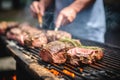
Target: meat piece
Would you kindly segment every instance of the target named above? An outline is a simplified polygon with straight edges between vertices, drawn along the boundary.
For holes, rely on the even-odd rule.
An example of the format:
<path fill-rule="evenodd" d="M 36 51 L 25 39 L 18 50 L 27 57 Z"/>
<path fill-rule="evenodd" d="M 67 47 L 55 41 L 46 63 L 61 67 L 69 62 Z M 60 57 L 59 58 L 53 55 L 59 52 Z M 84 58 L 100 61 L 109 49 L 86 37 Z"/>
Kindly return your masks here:
<path fill-rule="evenodd" d="M 47 35 L 48 42 L 54 41 L 62 38 L 71 38 L 72 37 L 70 33 L 63 31 L 58 31 L 48 30 L 46 33 L 46 37 Z"/>
<path fill-rule="evenodd" d="M 95 62 L 101 59 L 102 59 L 103 55 L 103 51 L 102 49 L 98 47 L 87 46 L 83 46 L 81 45 L 80 47 L 80 44 L 76 46 L 76 44 L 77 44 L 79 43 L 75 43 L 74 39 L 72 43 L 70 40 L 65 42 L 65 40 L 61 40 L 63 41 L 54 41 L 47 43 L 49 44 L 44 45 L 42 49 L 40 51 L 40 56 L 42 59 L 42 60 L 47 62 L 61 64 L 66 62 L 76 66 L 78 66 L 82 64 L 90 64 Z"/>
<path fill-rule="evenodd" d="M 71 49 L 70 48 L 67 52 L 68 56 L 68 61 L 67 62 L 73 65 L 77 65 L 75 66 L 79 65 L 84 64 L 90 64 L 95 62 L 99 60 L 103 57 L 103 52 L 101 48 L 95 47 L 88 47 L 84 48 L 86 47 L 82 48 L 84 47 L 78 48 L 80 47 L 76 47 Z"/>
<path fill-rule="evenodd" d="M 66 59 L 67 59 L 66 54 L 67 48 L 68 50 L 71 46 L 72 47 L 74 46 L 68 43 L 66 43 L 59 41 L 52 41 L 54 42 L 49 42 L 49 43 L 43 46 L 43 47 L 40 51 L 40 56 L 42 59 L 44 61 L 52 63 L 56 63 L 60 64 L 65 63 Z"/>
<path fill-rule="evenodd" d="M 11 22 L 13 21 L 9 22 L 4 21 L 0 23 L 0 34 L 5 34 L 6 30 L 8 30 L 14 27 L 18 27 L 19 24 L 16 22 Z"/>
<path fill-rule="evenodd" d="M 23 31 L 19 28 L 12 28 L 8 33 L 7 31 L 7 35 L 6 35 L 8 39 L 16 40 L 19 44 L 24 45 L 31 47 L 40 47 L 45 44 L 47 43 L 47 39 L 44 33 L 38 33 L 28 34 L 27 32 Z"/>
<path fill-rule="evenodd" d="M 47 38 L 44 33 L 34 33 L 30 35 L 29 33 L 28 37 L 24 40 L 24 45 L 32 47 L 41 47 L 45 44 L 47 43 Z"/>
<path fill-rule="evenodd" d="M 23 23 L 19 25 L 19 27 L 21 30 L 26 32 L 30 34 L 31 36 L 33 33 L 38 34 L 36 33 L 41 33 L 43 31 L 41 30 L 40 30 L 34 27 L 27 23 Z"/>
<path fill-rule="evenodd" d="M 17 42 L 23 45 L 24 45 L 24 41 L 27 37 L 28 39 L 28 37 L 27 33 L 22 31 L 21 29 L 17 28 L 12 28 L 9 32 L 8 31 L 6 35 L 8 39 L 16 40 Z"/>

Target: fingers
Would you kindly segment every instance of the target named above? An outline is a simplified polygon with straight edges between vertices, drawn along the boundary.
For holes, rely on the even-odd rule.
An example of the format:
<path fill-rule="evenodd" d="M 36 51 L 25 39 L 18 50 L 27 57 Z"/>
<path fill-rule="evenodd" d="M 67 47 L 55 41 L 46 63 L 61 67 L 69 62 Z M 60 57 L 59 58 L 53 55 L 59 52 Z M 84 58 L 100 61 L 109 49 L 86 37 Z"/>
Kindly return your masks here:
<path fill-rule="evenodd" d="M 69 23 L 70 23 L 70 22 L 66 16 L 62 14 L 59 14 L 57 19 L 56 22 L 56 27 L 60 28 L 58 27 L 63 26 Z"/>
<path fill-rule="evenodd" d="M 36 17 L 38 13 L 41 13 L 42 17 L 44 15 L 45 7 L 44 9 L 44 4 L 42 4 L 38 1 L 34 1 L 31 5 L 30 7 L 32 15 L 35 17 Z"/>
<path fill-rule="evenodd" d="M 63 18 L 61 25 L 62 26 L 69 24 L 70 22 L 68 18 L 64 16 L 64 20 Z"/>
<path fill-rule="evenodd" d="M 31 6 L 31 10 L 35 13 L 39 13 L 39 5 L 38 7 L 39 3 L 38 1 L 34 1 Z"/>
<path fill-rule="evenodd" d="M 36 17 L 36 14 L 34 9 L 32 5 L 31 4 L 30 9 L 31 13 L 33 17 Z"/>
<path fill-rule="evenodd" d="M 55 24 L 58 29 L 61 25 L 63 19 L 63 15 L 58 15 L 58 17 L 55 23 Z"/>
<path fill-rule="evenodd" d="M 44 5 L 38 5 L 40 10 L 39 12 L 40 12 L 43 17 L 45 10 L 45 9 Z"/>

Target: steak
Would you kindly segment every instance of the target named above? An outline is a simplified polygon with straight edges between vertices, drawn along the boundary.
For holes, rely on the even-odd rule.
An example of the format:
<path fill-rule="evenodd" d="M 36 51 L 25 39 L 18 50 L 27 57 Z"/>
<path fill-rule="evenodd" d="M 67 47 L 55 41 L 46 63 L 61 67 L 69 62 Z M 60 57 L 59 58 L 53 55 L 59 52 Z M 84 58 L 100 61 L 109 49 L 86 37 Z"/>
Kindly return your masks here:
<path fill-rule="evenodd" d="M 90 47 L 86 46 L 88 47 L 77 47 L 70 49 L 67 51 L 68 57 L 68 61 L 67 62 L 73 65 L 77 65 L 76 66 L 78 65 L 85 64 L 90 64 L 95 62 L 99 60 L 103 57 L 103 50 L 101 48 L 97 47 L 92 47 L 88 46 Z"/>
<path fill-rule="evenodd" d="M 80 66 L 82 64 L 91 64 L 97 61 L 102 59 L 103 55 L 103 51 L 102 49 L 98 47 L 88 46 L 82 46 L 80 42 L 77 41 L 79 40 L 71 39 L 64 39 L 60 40 L 58 42 L 58 40 L 47 43 L 49 44 L 44 45 L 42 49 L 40 51 L 40 57 L 41 57 L 43 61 L 53 63 L 61 64 L 66 62 L 76 66 Z"/>
<path fill-rule="evenodd" d="M 74 46 L 72 45 L 71 44 L 59 41 L 54 41 L 52 42 L 47 43 L 49 44 L 44 45 L 42 49 L 40 50 L 40 54 L 39 54 L 43 61 L 49 62 L 52 63 L 56 63 L 61 64 L 66 62 L 67 56 L 66 58 L 67 53 L 66 55 L 67 48 L 68 49 L 72 47 Z"/>

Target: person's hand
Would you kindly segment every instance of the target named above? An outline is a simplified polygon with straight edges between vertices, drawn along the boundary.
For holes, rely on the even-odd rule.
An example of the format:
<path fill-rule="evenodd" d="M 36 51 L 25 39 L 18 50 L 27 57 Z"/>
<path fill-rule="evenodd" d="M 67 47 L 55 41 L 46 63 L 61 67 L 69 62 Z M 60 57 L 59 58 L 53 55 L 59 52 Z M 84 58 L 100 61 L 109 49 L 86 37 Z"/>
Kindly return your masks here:
<path fill-rule="evenodd" d="M 37 1 L 33 1 L 33 2 L 30 7 L 33 17 L 34 16 L 35 18 L 37 14 L 40 13 L 41 13 L 42 17 L 44 14 L 45 8 L 45 4 L 42 2 Z"/>
<path fill-rule="evenodd" d="M 55 26 L 59 28 L 59 27 L 67 24 L 72 22 L 76 17 L 77 13 L 73 8 L 68 6 L 68 7 L 62 9 L 59 14 L 55 23 Z"/>

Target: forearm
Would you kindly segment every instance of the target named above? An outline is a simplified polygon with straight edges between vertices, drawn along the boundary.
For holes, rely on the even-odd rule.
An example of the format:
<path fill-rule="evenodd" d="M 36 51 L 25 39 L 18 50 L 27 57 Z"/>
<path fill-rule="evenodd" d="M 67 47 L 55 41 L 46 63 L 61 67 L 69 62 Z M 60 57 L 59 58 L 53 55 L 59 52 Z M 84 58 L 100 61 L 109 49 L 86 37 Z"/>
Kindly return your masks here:
<path fill-rule="evenodd" d="M 76 0 L 69 6 L 71 7 L 78 13 L 79 12 L 94 2 L 96 0 Z"/>
<path fill-rule="evenodd" d="M 55 0 L 38 0 L 45 5 L 45 9 L 51 5 L 51 3 Z"/>

